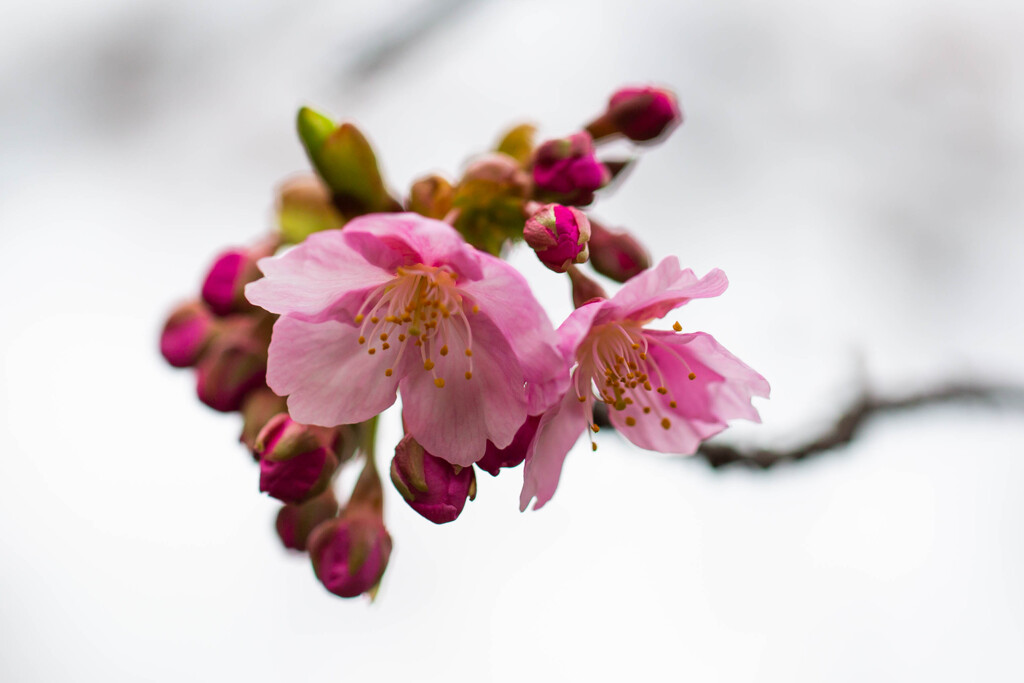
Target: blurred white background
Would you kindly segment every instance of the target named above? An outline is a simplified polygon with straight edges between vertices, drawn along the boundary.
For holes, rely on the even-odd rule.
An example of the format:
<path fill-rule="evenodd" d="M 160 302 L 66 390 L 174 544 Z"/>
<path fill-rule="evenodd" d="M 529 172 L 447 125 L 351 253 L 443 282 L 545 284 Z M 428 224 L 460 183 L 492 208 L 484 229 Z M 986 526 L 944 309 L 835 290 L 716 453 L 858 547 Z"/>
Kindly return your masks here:
<path fill-rule="evenodd" d="M 195 292 L 212 256 L 223 246 L 249 242 L 269 225 L 274 184 L 307 166 L 293 130 L 294 111 L 306 103 L 358 122 L 374 141 L 393 188 L 403 188 L 427 170 L 457 171 L 468 154 L 489 148 L 502 128 L 526 118 L 549 137 L 573 132 L 623 83 L 661 82 L 677 90 L 688 120 L 666 144 L 648 153 L 624 186 L 594 210 L 609 223 L 631 227 L 661 256 L 674 253 L 699 272 L 722 266 L 733 284 L 721 299 L 694 303 L 679 314 L 687 328 L 706 330 L 772 381 L 773 399 L 760 405 L 765 424 L 731 429 L 723 440 L 789 443 L 839 413 L 865 373 L 873 386 L 893 395 L 958 377 L 1024 381 L 1024 230 L 1024 6 L 1017 2 L 893 0 L 840 4 L 790 0 L 703 3 L 575 0 L 343 2 L 103 0 L 4 4 L 0 32 L 0 223 L 4 320 L 0 328 L 0 681 L 375 680 L 1018 681 L 1024 679 L 1024 421 L 1013 411 L 947 406 L 874 421 L 854 445 L 818 459 L 761 473 L 648 454 L 605 435 L 596 454 L 581 446 L 570 455 L 558 494 L 542 512 L 517 512 L 519 471 L 480 480 L 480 495 L 454 524 L 436 528 L 407 509 L 389 485 L 387 515 L 396 546 L 378 602 L 336 600 L 315 581 L 307 559 L 282 552 L 271 528 L 277 505 L 257 492 L 257 471 L 237 441 L 238 418 L 213 413 L 193 399 L 191 375 L 165 366 L 156 351 L 159 328 L 171 305 Z M 556 324 L 568 311 L 568 292 L 528 254 L 513 259 L 533 276 Z M 397 440 L 397 419 L 390 414 L 383 443 Z"/>

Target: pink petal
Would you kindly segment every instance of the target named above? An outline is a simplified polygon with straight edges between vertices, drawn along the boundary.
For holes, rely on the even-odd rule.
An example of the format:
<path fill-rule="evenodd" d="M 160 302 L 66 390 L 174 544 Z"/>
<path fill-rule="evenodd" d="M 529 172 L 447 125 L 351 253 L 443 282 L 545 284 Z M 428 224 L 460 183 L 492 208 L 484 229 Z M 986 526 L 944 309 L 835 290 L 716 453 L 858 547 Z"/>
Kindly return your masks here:
<path fill-rule="evenodd" d="M 364 346 L 358 345 L 359 329 L 336 321 L 312 323 L 284 316 L 275 323 L 269 350 L 267 384 L 279 395 L 288 395 L 288 408 L 293 420 L 305 424 L 328 426 L 358 423 L 378 414 L 395 402 L 399 377 L 409 366 L 396 367 L 391 377 L 385 376 L 385 370 L 393 360 L 392 356 L 378 352 L 374 357 L 367 354 Z"/>
<path fill-rule="evenodd" d="M 450 327 L 449 354 L 430 358 L 435 364 L 432 372 L 423 369 L 423 365 L 410 369 L 400 384 L 407 430 L 429 452 L 455 465 L 468 466 L 483 456 L 489 439 L 498 449 L 509 445 L 528 414 L 523 390 L 524 378 L 517 358 L 504 334 L 488 319 L 481 314 L 468 314 L 472 335 L 472 378 L 467 380 L 464 375 L 469 369 L 469 360 L 464 354 L 467 343 L 456 326 Z M 440 388 L 435 385 L 435 377 L 444 379 L 444 386 Z"/>
<path fill-rule="evenodd" d="M 310 235 L 306 241 L 280 256 L 261 259 L 257 264 L 266 277 L 248 284 L 245 291 L 249 301 L 271 312 L 314 322 L 335 318 L 351 319 L 369 291 L 393 278 L 393 273 L 370 263 L 347 243 L 345 235 L 342 230 L 328 230 Z"/>
<path fill-rule="evenodd" d="M 563 464 L 566 456 L 588 424 L 587 411 L 591 408 L 589 403 L 580 402 L 574 392 L 568 392 L 559 403 L 542 416 L 534 441 L 527 455 L 524 471 L 524 483 L 520 498 L 520 510 L 525 511 L 532 499 L 537 498 L 533 510 L 538 510 L 551 499 L 558 485 Z"/>
<path fill-rule="evenodd" d="M 480 308 L 479 316 L 484 316 L 491 321 L 505 338 L 509 340 L 527 381 L 528 412 L 538 414 L 557 402 L 568 386 L 569 368 L 557 348 L 558 339 L 547 315 L 534 297 L 526 280 L 516 269 L 500 259 L 481 253 L 479 257 L 483 272 L 480 280 L 459 282 L 459 289 Z"/>
<path fill-rule="evenodd" d="M 678 260 L 674 255 L 664 259 L 655 267 L 632 278 L 613 296 L 605 310 L 595 323 L 599 323 L 614 319 L 650 320 L 663 317 L 670 311 L 683 305 L 692 299 L 713 297 L 722 294 L 728 286 L 728 280 L 721 270 L 715 268 L 702 278 L 698 278 L 691 269 L 680 270 Z"/>
<path fill-rule="evenodd" d="M 575 364 L 575 357 L 577 348 L 592 328 L 595 319 L 608 304 L 608 299 L 589 302 L 573 311 L 560 326 L 557 331 L 559 349 L 570 365 Z"/>
<path fill-rule="evenodd" d="M 417 264 L 433 266 L 451 265 L 460 276 L 476 280 L 483 276 L 478 259 L 479 252 L 467 244 L 454 228 L 444 222 L 412 213 L 387 213 L 361 216 L 346 224 L 344 232 L 347 242 L 367 260 L 393 272 L 398 266 Z"/>
<path fill-rule="evenodd" d="M 665 397 L 652 392 L 657 410 L 645 416 L 635 404 L 622 411 L 610 410 L 610 418 L 615 428 L 634 444 L 652 450 L 669 453 L 692 454 L 701 442 L 723 430 L 730 419 L 740 418 L 760 422 L 760 417 L 751 402 L 753 396 L 768 398 L 770 389 L 766 380 L 720 345 L 712 336 L 702 332 L 687 334 L 647 330 L 645 334 L 649 341 L 648 353 L 660 370 L 669 393 Z M 667 430 L 660 424 L 663 418 L 668 418 L 670 426 Z M 632 417 L 636 423 L 632 427 L 626 423 L 626 417 Z M 688 376 L 691 371 L 697 375 L 693 381 Z M 671 399 L 676 401 L 677 408 L 670 407 Z"/>

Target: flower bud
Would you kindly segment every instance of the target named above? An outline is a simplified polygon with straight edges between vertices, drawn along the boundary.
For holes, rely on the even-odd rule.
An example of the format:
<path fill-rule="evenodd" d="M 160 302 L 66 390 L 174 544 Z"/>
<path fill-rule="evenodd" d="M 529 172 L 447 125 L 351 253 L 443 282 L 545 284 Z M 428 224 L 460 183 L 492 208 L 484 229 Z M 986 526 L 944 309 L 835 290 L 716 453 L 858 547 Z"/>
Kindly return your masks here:
<path fill-rule="evenodd" d="M 331 447 L 336 432 L 327 428 L 298 424 L 285 413 L 281 413 L 270 420 L 257 437 L 255 446 L 260 458 L 260 490 L 286 503 L 299 503 L 325 491 L 339 463 Z"/>
<path fill-rule="evenodd" d="M 275 527 L 281 541 L 285 548 L 300 551 L 305 551 L 307 547 L 307 541 L 313 529 L 321 523 L 337 516 L 339 509 L 339 505 L 332 490 L 329 488 L 321 494 L 301 504 L 285 504 L 279 511 L 275 521 Z"/>
<path fill-rule="evenodd" d="M 607 294 L 603 288 L 596 282 L 588 277 L 575 267 L 569 267 L 568 272 L 572 285 L 572 294 L 574 307 L 579 308 L 591 300 L 603 298 L 607 298 Z"/>
<path fill-rule="evenodd" d="M 498 153 L 491 153 L 475 161 L 467 169 L 454 192 L 452 220 L 453 226 L 472 245 L 491 254 L 499 254 L 506 241 L 521 237 L 525 219 L 524 208 L 530 189 L 529 176 L 512 157 Z"/>
<path fill-rule="evenodd" d="M 392 548 L 391 538 L 384 526 L 381 516 L 361 509 L 347 511 L 340 517 L 323 522 L 314 529 L 308 540 L 308 549 L 316 576 L 330 592 L 343 597 L 355 597 L 364 593 L 373 591 L 378 584 L 386 568 Z"/>
<path fill-rule="evenodd" d="M 335 206 L 348 217 L 376 211 L 396 210 L 394 202 L 387 193 L 373 148 L 363 134 L 353 124 L 345 123 L 338 125 L 323 115 L 304 107 L 298 112 L 297 125 L 299 135 L 318 174 L 330 189 Z"/>
<path fill-rule="evenodd" d="M 484 456 L 475 465 L 493 476 L 497 476 L 502 468 L 511 468 L 520 464 L 525 458 L 528 450 L 535 436 L 541 415 L 529 416 L 517 432 L 509 446 L 499 450 L 488 440 Z"/>
<path fill-rule="evenodd" d="M 475 496 L 475 478 L 473 468 L 455 466 L 442 459 L 427 453 L 411 435 L 406 435 L 398 444 L 391 466 L 391 479 L 396 488 L 411 507 L 422 516 L 436 524 L 454 521 L 463 510 L 467 497 L 472 500 Z"/>
<path fill-rule="evenodd" d="M 597 139 L 615 134 L 620 134 L 635 142 L 653 142 L 665 136 L 682 122 L 682 115 L 674 94 L 670 91 L 649 86 L 622 88 L 611 96 L 606 113 L 587 126 L 587 130 Z"/>
<path fill-rule="evenodd" d="M 247 446 L 257 459 L 259 459 L 255 446 L 258 435 L 270 420 L 279 413 L 286 412 L 286 399 L 275 394 L 270 388 L 265 386 L 254 390 L 244 399 L 240 409 L 243 419 L 243 426 L 240 441 Z"/>
<path fill-rule="evenodd" d="M 440 175 L 431 175 L 417 181 L 412 185 L 408 202 L 408 209 L 413 212 L 418 213 L 424 216 L 440 220 L 444 218 L 452 208 L 454 193 L 454 189 L 449 181 Z"/>
<path fill-rule="evenodd" d="M 278 189 L 277 206 L 278 224 L 283 241 L 290 244 L 298 244 L 311 234 L 325 230 L 341 228 L 344 224 L 344 219 L 333 205 L 329 190 L 319 178 L 313 175 L 303 175 L 286 180 Z"/>
<path fill-rule="evenodd" d="M 577 206 L 588 204 L 593 201 L 595 191 L 607 185 L 611 178 L 610 171 L 595 157 L 592 139 L 588 133 L 581 132 L 562 139 L 550 140 L 544 143 L 535 151 L 533 163 L 533 177 L 535 193 L 539 198 Z"/>
<path fill-rule="evenodd" d="M 626 232 L 613 232 L 596 222 L 591 221 L 591 237 L 589 243 L 591 265 L 597 272 L 619 282 L 625 281 L 650 267 L 650 259 L 646 251 L 635 238 Z"/>
<path fill-rule="evenodd" d="M 215 324 L 209 311 L 200 301 L 192 301 L 181 305 L 169 316 L 161 333 L 160 348 L 162 355 L 169 364 L 175 367 L 191 367 L 197 363 L 207 348 L 213 336 Z"/>
<path fill-rule="evenodd" d="M 256 262 L 261 258 L 272 255 L 280 245 L 280 237 L 272 236 L 248 248 L 238 248 L 227 250 L 217 257 L 205 279 L 202 288 L 202 298 L 216 315 L 225 316 L 235 313 L 250 311 L 254 308 L 245 297 L 244 290 L 247 284 L 262 277 Z"/>
<path fill-rule="evenodd" d="M 587 243 L 590 237 L 590 224 L 585 214 L 577 209 L 556 204 L 549 204 L 533 214 L 524 226 L 524 238 L 528 245 L 533 248 L 540 260 L 551 270 L 562 273 L 573 263 L 583 263 L 587 261 L 588 251 Z"/>
<path fill-rule="evenodd" d="M 215 337 L 210 346 L 197 365 L 197 395 L 203 403 L 218 411 L 227 412 L 238 410 L 250 392 L 265 385 L 267 358 L 267 347 L 256 336 L 255 326 L 248 318 L 242 317 L 238 319 L 229 319 L 227 328 Z"/>

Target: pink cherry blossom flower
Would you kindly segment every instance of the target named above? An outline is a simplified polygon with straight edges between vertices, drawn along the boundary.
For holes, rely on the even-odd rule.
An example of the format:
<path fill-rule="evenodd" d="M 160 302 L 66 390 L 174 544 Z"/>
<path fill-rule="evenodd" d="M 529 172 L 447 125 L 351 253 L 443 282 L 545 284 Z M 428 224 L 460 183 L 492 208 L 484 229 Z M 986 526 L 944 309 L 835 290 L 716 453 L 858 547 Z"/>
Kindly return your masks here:
<path fill-rule="evenodd" d="M 344 229 L 318 232 L 290 251 L 258 262 L 265 277 L 247 286 L 248 300 L 278 315 L 270 345 L 267 383 L 277 394 L 288 395 L 289 413 L 300 423 L 328 426 L 356 423 L 377 415 L 392 404 L 401 390 L 406 428 L 424 448 L 456 465 L 467 466 L 482 457 L 489 441 L 499 448 L 507 446 L 529 414 L 538 414 L 557 402 L 566 388 L 569 374 L 553 328 L 521 275 L 506 262 L 470 247 L 450 225 L 415 214 L 370 214 L 350 221 Z"/>
<path fill-rule="evenodd" d="M 655 268 L 630 279 L 614 297 L 590 302 L 575 310 L 559 328 L 560 349 L 573 367 L 570 388 L 560 402 L 544 414 L 527 455 L 520 505 L 523 511 L 536 496 L 535 510 L 545 504 L 555 492 L 565 456 L 587 426 L 594 430 L 592 410 L 595 400 L 608 404 L 611 423 L 623 436 L 642 448 L 668 453 L 693 454 L 701 442 L 724 429 L 729 419 L 740 418 L 761 421 L 751 402 L 752 396 L 768 397 L 769 387 L 765 379 L 703 332 L 683 333 L 678 321 L 671 330 L 645 329 L 645 325 L 694 299 L 718 296 L 728 287 L 725 274 L 716 268 L 699 280 L 692 270 L 680 270 L 677 258 L 669 256 Z"/>

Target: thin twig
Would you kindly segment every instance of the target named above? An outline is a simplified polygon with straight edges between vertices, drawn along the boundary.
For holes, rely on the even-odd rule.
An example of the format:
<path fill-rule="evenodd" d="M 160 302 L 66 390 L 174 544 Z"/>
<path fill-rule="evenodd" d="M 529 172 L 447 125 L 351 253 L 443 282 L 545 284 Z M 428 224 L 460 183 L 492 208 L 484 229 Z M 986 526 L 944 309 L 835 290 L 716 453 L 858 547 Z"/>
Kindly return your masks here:
<path fill-rule="evenodd" d="M 696 455 L 705 459 L 714 469 L 733 464 L 754 468 L 767 469 L 778 464 L 803 460 L 851 443 L 867 421 L 876 416 L 947 403 L 979 402 L 995 406 L 1011 406 L 1024 410 L 1024 386 L 964 383 L 950 385 L 918 393 L 902 398 L 876 398 L 866 393 L 821 434 L 800 446 L 789 449 L 773 449 L 705 443 L 701 445 Z"/>

